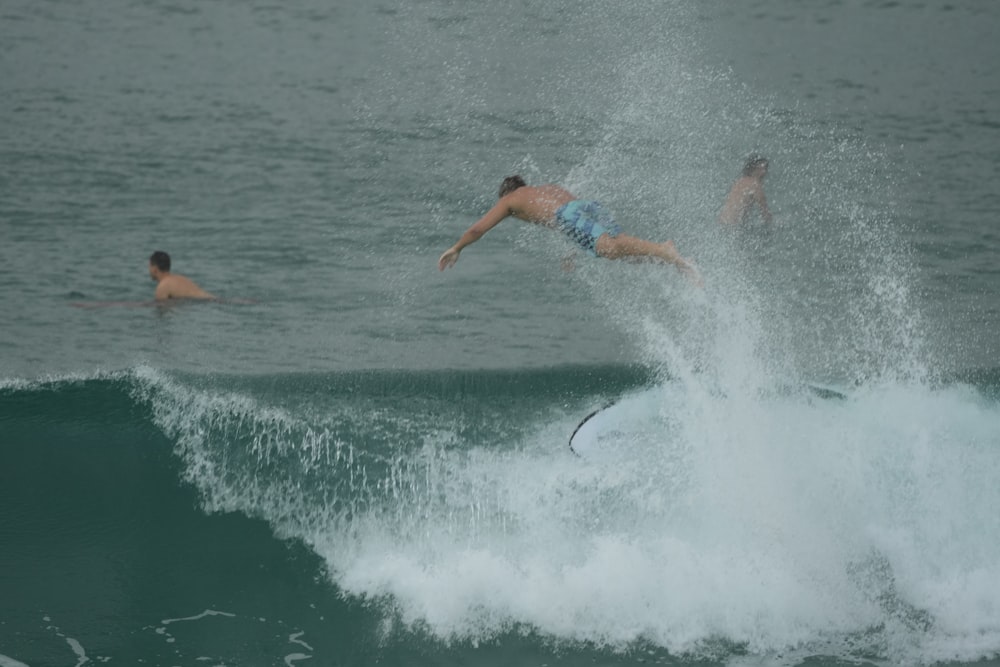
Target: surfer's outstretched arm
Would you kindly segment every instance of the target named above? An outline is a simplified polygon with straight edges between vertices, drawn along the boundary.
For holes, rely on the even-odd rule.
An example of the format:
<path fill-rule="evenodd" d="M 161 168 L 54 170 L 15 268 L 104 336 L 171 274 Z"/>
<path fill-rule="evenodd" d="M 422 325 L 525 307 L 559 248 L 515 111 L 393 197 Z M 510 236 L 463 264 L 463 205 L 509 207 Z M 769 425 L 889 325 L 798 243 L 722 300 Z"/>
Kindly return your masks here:
<path fill-rule="evenodd" d="M 469 228 L 452 247 L 445 251 L 439 258 L 438 266 L 441 271 L 454 265 L 457 261 L 461 250 L 479 240 L 483 235 L 502 221 L 511 214 L 511 207 L 508 197 L 502 198 L 478 221 Z"/>

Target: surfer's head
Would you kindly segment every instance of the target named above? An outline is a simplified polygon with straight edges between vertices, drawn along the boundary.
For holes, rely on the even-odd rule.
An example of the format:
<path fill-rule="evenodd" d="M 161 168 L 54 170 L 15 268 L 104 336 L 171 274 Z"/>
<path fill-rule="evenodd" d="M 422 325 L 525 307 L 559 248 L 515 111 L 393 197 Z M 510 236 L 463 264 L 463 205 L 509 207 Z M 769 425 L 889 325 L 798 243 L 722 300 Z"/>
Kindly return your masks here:
<path fill-rule="evenodd" d="M 742 176 L 754 176 L 758 169 L 762 169 L 762 173 L 766 173 L 769 164 L 768 160 L 764 156 L 754 153 L 749 156 L 746 161 L 742 171 Z"/>
<path fill-rule="evenodd" d="M 169 273 L 171 266 L 171 260 L 169 255 L 163 251 L 156 251 L 149 257 L 149 271 L 154 280 L 158 280 L 158 275 L 165 273 Z"/>
<path fill-rule="evenodd" d="M 526 183 L 520 175 L 513 175 L 505 178 L 502 183 L 499 190 L 499 198 L 501 198 L 521 187 L 526 186 Z"/>

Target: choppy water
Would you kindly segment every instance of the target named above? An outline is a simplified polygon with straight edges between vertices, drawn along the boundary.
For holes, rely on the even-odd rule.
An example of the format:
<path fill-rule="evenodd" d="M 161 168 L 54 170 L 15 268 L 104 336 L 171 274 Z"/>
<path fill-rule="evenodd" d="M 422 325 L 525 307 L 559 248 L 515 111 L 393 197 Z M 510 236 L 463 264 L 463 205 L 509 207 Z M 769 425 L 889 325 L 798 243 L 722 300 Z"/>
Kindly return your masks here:
<path fill-rule="evenodd" d="M 115 1 L 98 5 L 8 2 L 0 10 L 0 301 L 6 314 L 0 341 L 0 664 L 600 664 L 903 664 L 995 662 L 1000 651 L 1000 496 L 998 231 L 1000 9 L 991 4 L 796 2 L 458 3 L 160 3 Z M 659 268 L 578 259 L 572 273 L 559 269 L 567 246 L 557 235 L 512 221 L 495 228 L 446 273 L 436 271 L 436 257 L 490 205 L 499 179 L 513 171 L 603 200 L 631 234 L 675 241 L 706 275 L 704 291 Z M 607 401 L 637 394 L 650 409 L 636 418 L 635 455 L 597 461 L 573 456 L 566 440 L 581 417 Z M 766 188 L 777 223 L 724 231 L 714 221 L 728 186 L 751 150 L 772 159 Z M 256 303 L 141 305 L 153 296 L 145 261 L 154 248 L 171 252 L 177 269 L 217 294 Z"/>

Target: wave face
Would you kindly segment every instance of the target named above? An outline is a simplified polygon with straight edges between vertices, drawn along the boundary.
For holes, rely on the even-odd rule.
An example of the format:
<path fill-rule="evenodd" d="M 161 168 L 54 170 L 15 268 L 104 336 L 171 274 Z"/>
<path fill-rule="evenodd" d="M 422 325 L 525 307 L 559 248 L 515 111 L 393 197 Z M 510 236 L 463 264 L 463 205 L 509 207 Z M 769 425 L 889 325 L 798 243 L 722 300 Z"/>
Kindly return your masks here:
<path fill-rule="evenodd" d="M 143 562 L 129 551 L 170 552 L 163 538 L 172 533 L 202 556 L 216 548 L 244 588 L 259 577 L 238 564 L 248 554 L 275 553 L 271 532 L 304 550 L 298 558 L 275 556 L 301 580 L 325 575 L 308 586 L 333 586 L 338 621 L 403 653 L 423 641 L 435 646 L 480 646 L 527 631 L 541 656 L 555 645 L 621 655 L 640 648 L 664 655 L 733 661 L 744 655 L 886 660 L 893 663 L 974 660 L 1000 647 L 999 513 L 1000 372 L 993 370 L 932 384 L 886 383 L 827 392 L 784 384 L 753 395 L 689 392 L 683 382 L 633 367 L 570 367 L 528 372 L 367 373 L 237 377 L 178 375 L 140 366 L 125 373 L 9 384 L 0 392 L 5 542 L 14 545 L 7 562 L 30 552 L 61 553 L 76 541 L 113 562 Z M 627 449 L 600 461 L 578 458 L 566 444 L 583 415 L 611 398 L 644 396 Z M 94 605 L 125 597 L 146 574 L 119 571 L 106 591 L 83 589 Z M 279 625 L 302 628 L 308 615 L 288 607 Z M 213 546 L 218 519 L 239 548 Z M 190 596 L 204 584 L 197 575 L 177 580 Z M 154 646 L 171 632 L 158 621 L 147 635 Z M 163 576 L 173 576 L 190 559 L 183 555 Z M 197 622 L 222 624 L 227 616 L 208 616 Z"/>

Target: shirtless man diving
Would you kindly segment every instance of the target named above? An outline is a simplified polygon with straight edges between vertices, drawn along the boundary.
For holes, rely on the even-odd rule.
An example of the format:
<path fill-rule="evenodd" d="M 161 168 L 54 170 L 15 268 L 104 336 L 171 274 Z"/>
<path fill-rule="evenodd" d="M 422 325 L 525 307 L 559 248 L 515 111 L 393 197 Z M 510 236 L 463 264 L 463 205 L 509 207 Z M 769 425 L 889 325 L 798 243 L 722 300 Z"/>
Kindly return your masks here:
<path fill-rule="evenodd" d="M 608 211 L 596 201 L 579 199 L 567 190 L 557 185 L 528 186 L 520 176 L 509 176 L 502 182 L 499 192 L 499 200 L 482 218 L 468 229 L 455 244 L 440 256 L 438 266 L 441 271 L 454 265 L 465 247 L 477 241 L 487 232 L 509 216 L 561 231 L 592 256 L 598 256 L 610 259 L 647 260 L 673 265 L 699 285 L 701 280 L 695 268 L 680 255 L 671 241 L 657 243 L 623 234 Z"/>
<path fill-rule="evenodd" d="M 149 276 L 158 283 L 155 292 L 155 300 L 162 300 L 187 298 L 194 299 L 215 299 L 213 295 L 203 290 L 191 280 L 184 276 L 170 272 L 171 260 L 168 254 L 162 251 L 156 251 L 149 257 Z"/>

